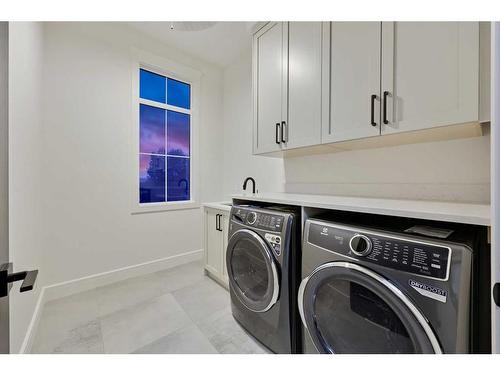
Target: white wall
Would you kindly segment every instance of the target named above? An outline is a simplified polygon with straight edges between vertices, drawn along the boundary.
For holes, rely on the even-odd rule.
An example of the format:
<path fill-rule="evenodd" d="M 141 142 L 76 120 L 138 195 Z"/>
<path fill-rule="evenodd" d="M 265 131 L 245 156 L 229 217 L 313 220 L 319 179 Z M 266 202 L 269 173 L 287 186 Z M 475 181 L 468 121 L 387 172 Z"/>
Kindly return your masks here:
<path fill-rule="evenodd" d="M 249 50 L 234 63 L 225 69 L 224 74 L 224 162 L 224 180 L 223 187 L 224 195 L 229 198 L 231 194 L 241 192 L 244 179 L 248 176 L 255 177 L 258 191 L 283 191 L 284 173 L 283 160 L 275 158 L 269 158 L 252 155 L 252 79 L 251 50 Z M 251 189 L 250 184 L 247 189 Z"/>
<path fill-rule="evenodd" d="M 201 201 L 221 200 L 222 162 L 222 73 L 219 69 L 184 55 L 122 24 L 104 23 L 46 23 L 44 27 L 45 34 L 44 57 L 43 145 L 42 162 L 44 238 L 43 242 L 45 261 L 43 272 L 47 274 L 47 285 L 127 266 L 175 255 L 202 248 L 201 209 L 194 209 L 131 215 L 130 196 L 135 172 L 129 163 L 132 147 L 130 139 L 132 122 L 131 109 L 131 50 L 133 46 L 165 58 L 185 64 L 202 72 L 200 122 L 200 171 Z"/>
<path fill-rule="evenodd" d="M 10 258 L 16 270 L 40 269 L 35 291 L 19 294 L 19 282 L 14 285 L 10 298 L 11 352 L 18 352 L 30 321 L 38 296 L 47 276 L 43 266 L 44 250 L 41 241 L 42 222 L 41 213 L 41 203 L 44 197 L 40 194 L 41 186 L 41 157 L 42 153 L 41 130 L 41 103 L 43 44 L 42 28 L 39 23 L 10 23 L 9 28 L 9 238 Z"/>
<path fill-rule="evenodd" d="M 131 125 L 131 46 L 136 47 L 190 66 L 202 72 L 200 123 L 200 181 L 202 202 L 222 198 L 216 182 L 222 179 L 222 171 L 216 166 L 222 164 L 222 153 L 217 134 L 222 134 L 222 74 L 217 68 L 189 58 L 120 24 L 102 23 L 85 24 L 50 23 L 45 26 L 43 141 L 44 241 L 45 256 L 48 261 L 44 266 L 50 284 L 166 257 L 202 248 L 201 211 L 196 209 L 132 215 L 130 211 L 130 197 L 134 172 L 129 164 Z"/>
<path fill-rule="evenodd" d="M 11 350 L 17 353 L 25 336 L 40 290 L 44 286 L 201 249 L 202 245 L 201 208 L 132 215 L 130 198 L 134 183 L 135 172 L 129 163 L 132 151 L 131 138 L 133 124 L 131 102 L 132 48 L 138 48 L 196 69 L 202 73 L 199 128 L 200 201 L 223 200 L 222 188 L 223 172 L 222 72 L 219 68 L 192 58 L 154 40 L 123 24 L 110 23 L 11 23 L 10 28 L 9 84 L 10 212 L 10 255 L 17 269 L 40 269 L 36 290 L 31 293 L 14 293 L 11 304 Z"/>

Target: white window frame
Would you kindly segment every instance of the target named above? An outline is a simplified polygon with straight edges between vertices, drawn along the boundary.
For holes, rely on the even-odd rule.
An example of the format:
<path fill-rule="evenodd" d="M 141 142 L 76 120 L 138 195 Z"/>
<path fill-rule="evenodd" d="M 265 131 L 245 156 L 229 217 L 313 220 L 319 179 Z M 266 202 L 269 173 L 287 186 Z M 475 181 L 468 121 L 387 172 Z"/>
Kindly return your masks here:
<path fill-rule="evenodd" d="M 133 170 L 133 179 L 131 197 L 132 213 L 140 213 L 187 209 L 196 209 L 200 208 L 199 197 L 199 133 L 198 122 L 201 73 L 194 69 L 138 49 L 132 47 L 132 62 L 131 66 L 132 84 L 132 93 L 131 150 L 131 163 Z M 173 111 L 190 114 L 190 200 L 186 201 L 159 202 L 149 203 L 140 203 L 140 174 L 139 170 L 140 140 L 140 104 L 144 104 Z M 140 98 L 140 68 L 186 83 L 190 84 L 191 105 L 189 110 Z"/>

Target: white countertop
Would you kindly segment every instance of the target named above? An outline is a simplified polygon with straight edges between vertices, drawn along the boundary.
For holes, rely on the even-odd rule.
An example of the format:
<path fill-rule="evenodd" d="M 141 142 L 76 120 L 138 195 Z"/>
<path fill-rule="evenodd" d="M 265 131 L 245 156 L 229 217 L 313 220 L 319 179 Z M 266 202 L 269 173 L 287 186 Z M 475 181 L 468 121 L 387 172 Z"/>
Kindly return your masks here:
<path fill-rule="evenodd" d="M 486 204 L 474 204 L 416 200 L 409 200 L 374 198 L 322 195 L 297 194 L 289 193 L 258 193 L 256 194 L 240 194 L 231 196 L 235 199 L 248 200 L 318 208 L 378 214 L 402 217 L 406 217 L 441 221 L 489 226 L 490 224 L 490 205 Z"/>
<path fill-rule="evenodd" d="M 221 210 L 229 212 L 233 203 L 229 202 L 223 201 L 225 202 L 216 202 L 202 203 L 203 207 L 212 208 L 214 209 Z"/>

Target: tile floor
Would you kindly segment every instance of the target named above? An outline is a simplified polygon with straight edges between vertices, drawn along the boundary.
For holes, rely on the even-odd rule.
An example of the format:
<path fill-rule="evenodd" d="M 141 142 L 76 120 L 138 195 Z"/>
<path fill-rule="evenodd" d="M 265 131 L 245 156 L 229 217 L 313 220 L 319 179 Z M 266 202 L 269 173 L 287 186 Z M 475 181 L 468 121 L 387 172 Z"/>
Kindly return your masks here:
<path fill-rule="evenodd" d="M 192 262 L 175 268 L 123 281 L 49 302 L 44 307 L 32 349 L 32 353 L 191 353 L 195 354 L 208 353 L 269 353 L 266 349 L 259 344 L 239 326 L 231 315 L 229 293 L 218 284 L 203 274 L 202 262 Z"/>

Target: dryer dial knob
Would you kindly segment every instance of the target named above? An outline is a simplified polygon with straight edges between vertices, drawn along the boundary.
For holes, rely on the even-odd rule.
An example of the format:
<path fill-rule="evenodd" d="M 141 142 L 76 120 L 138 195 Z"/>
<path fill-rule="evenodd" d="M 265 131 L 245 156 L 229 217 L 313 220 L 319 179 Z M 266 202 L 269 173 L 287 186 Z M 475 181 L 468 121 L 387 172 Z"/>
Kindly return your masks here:
<path fill-rule="evenodd" d="M 254 212 L 250 212 L 247 216 L 247 223 L 251 225 L 252 225 L 256 222 L 257 216 L 258 215 Z"/>
<path fill-rule="evenodd" d="M 360 256 L 365 256 L 369 254 L 371 252 L 372 248 L 372 243 L 370 239 L 366 236 L 358 234 L 355 234 L 351 239 L 349 245 L 351 250 L 355 255 Z"/>

